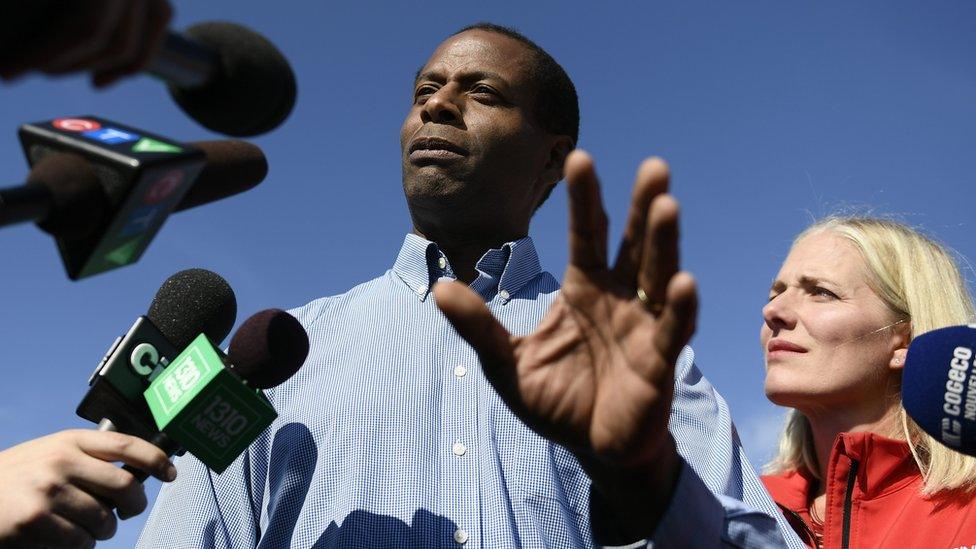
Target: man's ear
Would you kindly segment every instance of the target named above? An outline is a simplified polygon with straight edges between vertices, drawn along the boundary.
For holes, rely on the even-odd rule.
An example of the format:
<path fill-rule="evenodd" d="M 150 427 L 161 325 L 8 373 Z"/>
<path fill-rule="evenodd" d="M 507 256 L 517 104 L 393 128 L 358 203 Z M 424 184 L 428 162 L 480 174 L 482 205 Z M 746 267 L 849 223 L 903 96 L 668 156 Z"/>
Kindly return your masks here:
<path fill-rule="evenodd" d="M 573 140 L 568 136 L 562 135 L 552 135 L 548 151 L 548 158 L 542 173 L 539 178 L 542 185 L 543 191 L 542 195 L 547 196 L 551 190 L 563 177 L 563 170 L 566 159 L 568 155 L 575 147 Z"/>
<path fill-rule="evenodd" d="M 563 169 L 567 156 L 575 147 L 575 145 L 569 136 L 561 135 L 555 135 L 552 139 L 549 149 L 549 157 L 545 169 L 546 181 L 553 185 L 563 178 Z"/>

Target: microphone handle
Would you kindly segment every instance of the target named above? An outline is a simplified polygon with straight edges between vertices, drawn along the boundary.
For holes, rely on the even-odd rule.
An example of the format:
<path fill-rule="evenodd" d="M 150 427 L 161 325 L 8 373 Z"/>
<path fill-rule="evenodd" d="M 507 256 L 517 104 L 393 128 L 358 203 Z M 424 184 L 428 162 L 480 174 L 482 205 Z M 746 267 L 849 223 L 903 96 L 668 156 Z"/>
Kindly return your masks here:
<path fill-rule="evenodd" d="M 172 439 L 162 432 L 157 432 L 149 441 L 164 451 L 170 457 L 180 452 L 182 448 L 180 444 Z M 125 464 L 121 468 L 128 472 L 141 482 L 143 482 L 151 475 L 144 471 Z M 97 430 L 117 432 L 117 428 L 111 420 L 107 418 L 103 418 L 99 423 Z"/>
<path fill-rule="evenodd" d="M 25 222 L 44 219 L 50 214 L 53 201 L 50 192 L 44 185 L 34 184 L 27 184 L 18 186 L 0 189 L 0 227 Z"/>
<path fill-rule="evenodd" d="M 220 62 L 218 57 L 210 48 L 188 39 L 177 33 L 167 32 L 165 39 L 159 50 L 154 56 L 145 71 L 163 80 L 176 88 L 189 89 L 201 87 L 209 83 L 219 71 Z"/>

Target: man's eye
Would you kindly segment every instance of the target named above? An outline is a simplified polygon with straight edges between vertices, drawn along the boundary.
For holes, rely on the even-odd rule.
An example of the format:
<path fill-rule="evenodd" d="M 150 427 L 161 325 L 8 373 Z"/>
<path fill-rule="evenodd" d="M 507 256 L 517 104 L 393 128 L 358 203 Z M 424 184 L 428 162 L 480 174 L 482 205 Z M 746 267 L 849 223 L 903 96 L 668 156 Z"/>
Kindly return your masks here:
<path fill-rule="evenodd" d="M 423 100 L 437 92 L 433 86 L 428 85 L 424 85 L 417 88 L 415 92 L 414 99 L 417 100 Z"/>
<path fill-rule="evenodd" d="M 479 84 L 472 88 L 472 93 L 480 94 L 484 94 L 497 95 L 497 91 L 487 85 Z"/>

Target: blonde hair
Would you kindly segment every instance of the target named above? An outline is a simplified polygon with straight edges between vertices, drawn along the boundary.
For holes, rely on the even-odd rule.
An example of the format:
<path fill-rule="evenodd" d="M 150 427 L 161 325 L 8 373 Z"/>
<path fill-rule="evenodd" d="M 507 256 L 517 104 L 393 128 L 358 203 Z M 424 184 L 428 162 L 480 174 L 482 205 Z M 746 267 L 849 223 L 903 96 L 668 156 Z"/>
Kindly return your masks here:
<path fill-rule="evenodd" d="M 794 240 L 793 245 L 811 234 L 830 231 L 846 238 L 858 248 L 867 266 L 868 284 L 898 318 L 908 320 L 911 338 L 938 328 L 972 322 L 974 317 L 974 305 L 958 266 L 946 248 L 908 226 L 894 221 L 864 217 L 841 217 L 833 216 L 817 222 L 805 230 Z M 897 404 L 905 438 L 924 478 L 923 494 L 930 495 L 953 490 L 976 493 L 976 459 L 949 449 L 923 431 L 904 411 L 899 395 Z M 763 470 L 773 475 L 803 468 L 816 477 L 819 470 L 809 422 L 805 415 L 794 409 L 789 412 L 783 432 L 780 437 L 777 454 Z"/>

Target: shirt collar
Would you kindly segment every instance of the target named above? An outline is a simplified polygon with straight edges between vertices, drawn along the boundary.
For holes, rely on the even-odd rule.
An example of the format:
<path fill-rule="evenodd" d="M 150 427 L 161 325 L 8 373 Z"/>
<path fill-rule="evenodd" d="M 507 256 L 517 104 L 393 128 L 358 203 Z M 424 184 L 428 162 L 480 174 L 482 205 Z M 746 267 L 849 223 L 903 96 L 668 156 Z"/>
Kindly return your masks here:
<path fill-rule="evenodd" d="M 471 288 L 480 293 L 488 300 L 497 295 L 504 304 L 511 300 L 523 286 L 541 272 L 541 266 L 532 239 L 527 236 L 486 252 L 476 264 L 478 278 L 471 283 Z M 436 244 L 415 234 L 411 233 L 406 235 L 392 270 L 421 301 L 425 300 L 434 282 L 443 277 L 454 279 L 455 275 L 446 257 Z"/>

